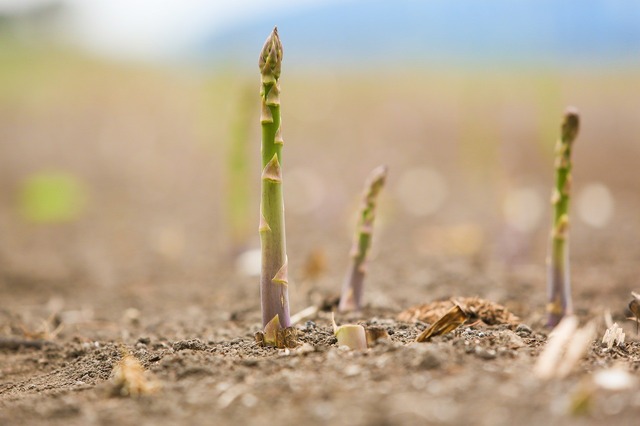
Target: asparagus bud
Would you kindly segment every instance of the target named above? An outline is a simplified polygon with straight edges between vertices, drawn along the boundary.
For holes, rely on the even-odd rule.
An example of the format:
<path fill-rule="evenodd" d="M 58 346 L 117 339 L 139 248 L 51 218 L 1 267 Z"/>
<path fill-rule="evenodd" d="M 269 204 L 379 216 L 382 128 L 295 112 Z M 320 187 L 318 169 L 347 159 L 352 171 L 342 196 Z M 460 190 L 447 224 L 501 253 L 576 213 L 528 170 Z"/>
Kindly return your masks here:
<path fill-rule="evenodd" d="M 362 305 L 363 283 L 365 275 L 366 259 L 371 243 L 375 214 L 377 203 L 377 197 L 385 182 L 387 174 L 387 166 L 379 166 L 371 172 L 366 182 L 354 240 L 351 252 L 351 260 L 343 286 L 339 306 L 339 311 L 359 310 Z"/>
<path fill-rule="evenodd" d="M 368 347 L 365 328 L 363 326 L 355 324 L 350 324 L 339 326 L 337 326 L 333 313 L 332 314 L 332 319 L 333 329 L 339 346 L 345 346 L 352 350 L 366 350 Z"/>
<path fill-rule="evenodd" d="M 277 317 L 277 324 L 282 328 L 290 328 L 286 247 L 282 182 L 281 154 L 283 143 L 281 132 L 280 101 L 279 95 L 280 89 L 279 80 L 283 55 L 282 45 L 276 27 L 265 42 L 259 58 L 259 66 L 261 74 L 261 111 L 262 143 L 261 148 L 262 162 L 260 222 L 259 231 L 261 240 L 262 260 L 260 285 L 261 293 L 262 319 L 264 327 Z"/>
<path fill-rule="evenodd" d="M 570 192 L 572 179 L 571 174 L 572 164 L 571 157 L 572 147 L 579 130 L 579 116 L 577 110 L 573 108 L 567 108 L 561 130 L 561 135 L 556 145 L 555 154 L 555 167 L 556 171 L 555 186 L 552 193 L 551 202 L 554 208 L 553 223 L 550 238 L 550 252 L 547 260 L 548 276 L 548 304 L 547 309 L 549 326 L 554 328 L 564 316 L 572 313 L 572 307 L 569 262 L 569 210 Z"/>

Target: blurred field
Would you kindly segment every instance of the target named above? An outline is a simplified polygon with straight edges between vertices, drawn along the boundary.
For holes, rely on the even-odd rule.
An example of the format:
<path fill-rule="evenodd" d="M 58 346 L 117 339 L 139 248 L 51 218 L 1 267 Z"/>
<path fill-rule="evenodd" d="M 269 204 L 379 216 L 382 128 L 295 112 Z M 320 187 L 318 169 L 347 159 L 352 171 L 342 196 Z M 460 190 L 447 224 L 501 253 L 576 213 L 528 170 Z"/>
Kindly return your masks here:
<path fill-rule="evenodd" d="M 288 72 L 285 57 L 282 92 L 285 151 L 285 191 L 290 259 L 295 280 L 301 281 L 307 256 L 315 250 L 325 251 L 329 266 L 320 287 L 326 292 L 337 291 L 347 260 L 353 212 L 363 179 L 370 169 L 383 162 L 390 166 L 390 180 L 383 202 L 372 273 L 373 297 L 389 297 L 396 303 L 446 295 L 447 289 L 429 287 L 431 268 L 441 257 L 478 265 L 480 273 L 495 263 L 543 265 L 549 213 L 547 204 L 552 180 L 552 151 L 564 106 L 578 106 L 584 123 L 575 152 L 574 188 L 577 200 L 589 188 L 580 205 L 574 202 L 573 254 L 576 267 L 600 264 L 599 276 L 618 267 L 615 283 L 603 279 L 601 291 L 610 285 L 633 288 L 639 242 L 640 140 L 640 78 L 637 69 L 453 69 L 411 69 L 393 72 L 330 70 L 318 74 Z M 234 275 L 233 258 L 239 247 L 257 247 L 257 218 L 259 127 L 256 109 L 245 101 L 247 90 L 257 89 L 257 69 L 198 70 L 105 63 L 53 48 L 17 46 L 4 40 L 0 47 L 0 287 L 4 300 L 37 305 L 60 295 L 79 305 L 88 303 L 105 315 L 113 315 L 95 299 L 96 295 L 111 295 L 117 307 L 143 307 L 154 293 L 167 296 L 162 303 L 179 305 L 185 299 L 218 306 L 234 294 L 246 295 L 257 306 L 257 280 Z M 41 173 L 65 174 L 77 182 L 83 207 L 66 220 L 34 221 L 21 206 L 27 181 Z M 240 117 L 245 117 L 251 150 L 246 160 L 252 173 L 246 241 L 233 241 L 228 205 L 230 144 Z M 301 307 L 305 294 L 292 288 L 294 306 Z M 475 292 L 493 292 L 482 283 Z M 542 301 L 544 283 L 535 283 Z"/>
<path fill-rule="evenodd" d="M 0 40 L 0 336 L 4 343 L 0 355 L 0 421 L 25 424 L 174 424 L 187 423 L 272 424 L 276 406 L 283 424 L 437 424 L 566 423 L 585 408 L 584 424 L 633 424 L 639 402 L 634 393 L 597 389 L 590 373 L 619 363 L 635 375 L 639 349 L 634 323 L 624 319 L 630 291 L 639 289 L 640 211 L 640 73 L 630 68 L 523 69 L 514 67 L 412 69 L 295 71 L 284 64 L 282 87 L 284 174 L 291 313 L 338 294 L 347 264 L 355 210 L 365 176 L 380 163 L 389 165 L 389 181 L 382 193 L 366 287 L 364 319 L 393 330 L 392 341 L 361 353 L 345 352 L 334 344 L 328 313 L 322 311 L 298 329 L 313 342 L 291 352 L 257 347 L 252 334 L 261 327 L 255 256 L 248 249 L 257 248 L 259 168 L 258 70 L 229 65 L 215 69 L 108 63 L 49 46 L 28 46 Z M 545 263 L 553 172 L 553 149 L 565 106 L 579 107 L 583 124 L 574 152 L 571 246 L 571 267 L 575 309 L 581 320 L 601 320 L 606 309 L 627 333 L 627 346 L 606 350 L 596 340 L 574 376 L 542 384 L 530 373 L 548 333 L 544 326 L 546 276 Z M 519 335 L 501 326 L 468 326 L 428 344 L 410 345 L 420 327 L 393 320 L 402 309 L 442 298 L 476 295 L 503 304 L 523 320 Z M 125 351 L 135 356 L 164 386 L 157 394 L 136 400 L 108 397 L 109 375 Z M 32 348 L 11 347 L 12 339 L 29 339 Z M 510 334 L 519 344 L 500 340 Z M 341 314 L 340 323 L 353 320 Z"/>

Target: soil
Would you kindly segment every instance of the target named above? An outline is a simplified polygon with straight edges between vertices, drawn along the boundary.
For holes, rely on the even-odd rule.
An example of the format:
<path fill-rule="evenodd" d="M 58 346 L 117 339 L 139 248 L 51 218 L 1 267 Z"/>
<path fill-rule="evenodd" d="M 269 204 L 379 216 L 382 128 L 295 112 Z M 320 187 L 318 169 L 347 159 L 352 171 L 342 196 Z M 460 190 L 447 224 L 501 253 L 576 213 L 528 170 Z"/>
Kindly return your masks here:
<path fill-rule="evenodd" d="M 360 314 L 337 315 L 338 324 L 353 322 L 384 328 L 389 336 L 365 351 L 350 351 L 336 345 L 329 312 L 322 310 L 296 325 L 301 346 L 292 350 L 257 346 L 254 335 L 260 328 L 258 279 L 238 270 L 235 254 L 256 245 L 255 236 L 236 246 L 224 230 L 224 164 L 216 148 L 202 143 L 215 135 L 222 141 L 235 104 L 202 100 L 203 86 L 231 99 L 242 83 L 232 79 L 205 86 L 154 72 L 98 70 L 77 72 L 84 78 L 44 83 L 50 97 L 28 102 L 3 99 L 2 140 L 22 140 L 23 144 L 0 144 L 1 194 L 15 194 L 23 177 L 52 163 L 81 177 L 90 191 L 89 207 L 78 221 L 51 225 L 27 223 L 17 215 L 12 196 L 0 194 L 0 424 L 95 425 L 253 424 L 310 425 L 464 424 L 473 425 L 637 424 L 640 417 L 640 341 L 625 309 L 632 290 L 638 290 L 640 168 L 633 167 L 640 124 L 623 99 L 640 99 L 623 77 L 598 84 L 603 76 L 553 77 L 565 96 L 585 110 L 585 130 L 576 148 L 575 189 L 578 194 L 583 182 L 604 182 L 613 195 L 616 207 L 609 225 L 598 229 L 576 219 L 571 233 L 575 311 L 582 323 L 596 319 L 599 333 L 568 378 L 539 380 L 532 371 L 549 333 L 544 323 L 547 220 L 524 234 L 504 225 L 500 204 L 503 189 L 522 182 L 548 197 L 552 183 L 550 149 L 536 147 L 531 127 L 552 125 L 541 139 L 554 138 L 559 108 L 531 125 L 528 112 L 537 108 L 528 80 L 515 79 L 495 85 L 476 76 L 453 77 L 413 88 L 402 81 L 432 81 L 425 77 L 390 79 L 388 84 L 332 76 L 326 92 L 313 93 L 304 87 L 323 85 L 323 79 L 299 79 L 283 85 L 283 114 L 292 114 L 287 121 L 284 172 L 305 177 L 326 197 L 312 208 L 300 208 L 309 199 L 303 178 L 285 187 L 292 313 L 336 295 L 346 268 L 353 208 L 366 172 L 385 160 L 391 169 L 387 196 L 383 196 L 365 288 L 366 308 Z M 423 343 L 412 342 L 430 321 L 400 314 L 408 308 L 442 300 L 476 296 L 503 305 L 519 319 L 507 324 L 470 323 Z M 447 202 L 431 215 L 415 216 L 404 210 L 396 190 L 402 170 L 426 164 L 441 172 L 449 187 Z M 155 385 L 138 396 L 120 396 L 113 369 L 128 354 L 138 359 Z M 594 384 L 593 373 L 619 365 L 637 380 L 626 390 L 610 390 Z M 607 310 L 626 332 L 626 343 L 608 350 L 600 344 Z M 459 129 L 468 128 L 482 140 L 490 133 L 503 135 L 476 164 L 473 144 Z M 199 133 L 202 106 L 217 121 Z M 504 144 L 509 166 L 502 171 L 498 155 Z M 620 160 L 617 166 L 600 161 L 613 155 Z M 322 145 L 324 150 L 309 158 L 310 147 Z"/>

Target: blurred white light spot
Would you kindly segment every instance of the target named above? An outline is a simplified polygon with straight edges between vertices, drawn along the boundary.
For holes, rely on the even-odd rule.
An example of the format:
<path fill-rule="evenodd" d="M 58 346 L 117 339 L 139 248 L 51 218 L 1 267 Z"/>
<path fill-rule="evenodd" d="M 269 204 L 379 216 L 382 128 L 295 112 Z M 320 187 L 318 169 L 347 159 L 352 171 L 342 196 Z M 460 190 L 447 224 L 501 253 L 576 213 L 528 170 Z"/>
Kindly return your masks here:
<path fill-rule="evenodd" d="M 397 196 L 404 209 L 411 214 L 418 216 L 424 216 L 435 213 L 443 205 L 448 193 L 447 185 L 443 176 L 438 171 L 427 168 L 414 168 L 403 173 L 400 177 L 396 189 Z"/>
<path fill-rule="evenodd" d="M 299 214 L 302 215 L 310 213 L 320 207 L 325 198 L 325 185 L 318 173 L 310 169 L 297 168 L 284 173 L 284 184 L 286 188 L 286 195 L 285 200 L 287 213 Z"/>
<path fill-rule="evenodd" d="M 584 187 L 577 196 L 577 208 L 579 217 L 587 224 L 598 228 L 606 226 L 611 219 L 614 209 L 613 198 L 609 189 L 604 185 L 600 183 L 593 183 Z"/>
<path fill-rule="evenodd" d="M 620 366 L 616 366 L 608 369 L 599 371 L 594 374 L 593 377 L 594 382 L 601 388 L 609 390 L 625 390 L 634 387 L 637 381 L 630 373 Z"/>
<path fill-rule="evenodd" d="M 542 196 L 534 189 L 530 188 L 518 188 L 507 193 L 504 199 L 503 212 L 506 222 L 515 229 L 522 232 L 529 232 L 533 231 L 539 222 L 542 214 L 544 201 Z"/>
<path fill-rule="evenodd" d="M 250 249 L 240 254 L 237 258 L 235 264 L 237 273 L 246 276 L 259 276 L 261 272 L 261 249 Z"/>

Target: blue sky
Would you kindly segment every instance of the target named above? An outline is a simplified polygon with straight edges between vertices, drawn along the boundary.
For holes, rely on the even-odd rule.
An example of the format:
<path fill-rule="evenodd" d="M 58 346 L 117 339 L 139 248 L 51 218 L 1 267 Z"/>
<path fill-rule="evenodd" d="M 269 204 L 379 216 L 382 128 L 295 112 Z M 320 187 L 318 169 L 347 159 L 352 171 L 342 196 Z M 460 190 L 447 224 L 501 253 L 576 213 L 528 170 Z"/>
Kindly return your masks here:
<path fill-rule="evenodd" d="M 403 64 L 412 63 L 499 63 L 506 61 L 516 64 L 598 65 L 640 63 L 640 2 L 636 0 L 393 0 L 206 0 L 0 0 L 0 13 L 18 13 L 33 5 L 60 2 L 68 7 L 58 26 L 64 40 L 102 55 L 139 60 L 159 59 L 207 61 L 212 64 L 254 61 L 256 46 L 260 46 L 275 23 L 279 25 L 291 62 L 313 66 L 322 59 L 324 66 L 329 62 L 359 64 L 367 62 Z"/>
<path fill-rule="evenodd" d="M 69 7 L 71 12 L 65 22 L 64 28 L 68 38 L 86 47 L 109 55 L 138 57 L 164 55 L 191 43 L 201 37 L 209 36 L 247 21 L 258 18 L 267 12 L 273 14 L 280 10 L 301 10 L 321 4 L 337 3 L 337 0 L 144 0 L 61 0 Z M 51 0 L 0 0 L 0 12 L 19 13 L 35 5 L 47 3 Z"/>

